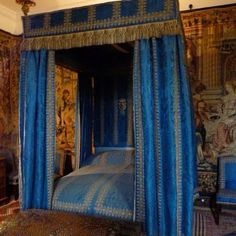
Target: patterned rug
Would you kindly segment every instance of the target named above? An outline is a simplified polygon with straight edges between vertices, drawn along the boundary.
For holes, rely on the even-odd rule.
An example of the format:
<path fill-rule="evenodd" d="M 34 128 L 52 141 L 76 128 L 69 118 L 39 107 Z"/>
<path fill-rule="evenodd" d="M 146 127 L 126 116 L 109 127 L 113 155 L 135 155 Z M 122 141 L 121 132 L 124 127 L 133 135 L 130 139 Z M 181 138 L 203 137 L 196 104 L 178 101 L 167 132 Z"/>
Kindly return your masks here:
<path fill-rule="evenodd" d="M 102 218 L 98 218 L 66 213 L 62 212 L 41 210 L 29 210 L 24 212 L 20 212 L 11 216 L 6 217 L 6 219 L 0 223 L 0 235 L 9 236 L 77 236 L 141 236 L 141 226 L 138 224 L 130 222 L 110 220 Z"/>
<path fill-rule="evenodd" d="M 76 235 L 85 236 L 118 236 L 125 236 L 142 235 L 140 225 L 136 224 L 119 221 L 114 221 L 102 218 L 97 218 L 53 211 L 33 210 L 16 214 L 15 213 L 19 211 L 19 205 L 17 201 L 14 201 L 3 207 L 0 207 L 0 235 L 11 236 L 19 235 L 26 236 L 67 236 L 78 236 Z M 211 211 L 206 208 L 196 208 L 194 213 L 193 236 L 236 236 L 236 211 L 223 211 L 220 216 L 220 223 L 218 227 L 215 223 Z M 25 232 L 20 234 L 19 232 Z"/>
<path fill-rule="evenodd" d="M 220 215 L 220 221 L 218 226 L 216 225 L 212 214 L 210 210 L 206 209 L 195 209 L 194 216 L 193 232 L 193 236 L 236 236 L 236 211 L 223 211 Z"/>

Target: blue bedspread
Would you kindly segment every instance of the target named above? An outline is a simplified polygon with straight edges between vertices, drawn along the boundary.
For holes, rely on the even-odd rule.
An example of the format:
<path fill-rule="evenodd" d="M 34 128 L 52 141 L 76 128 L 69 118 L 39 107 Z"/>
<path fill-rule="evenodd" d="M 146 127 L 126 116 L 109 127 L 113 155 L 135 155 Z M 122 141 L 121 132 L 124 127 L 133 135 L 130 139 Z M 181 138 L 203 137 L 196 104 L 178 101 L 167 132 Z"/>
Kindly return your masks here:
<path fill-rule="evenodd" d="M 134 200 L 134 151 L 113 151 L 105 152 L 89 158 L 85 166 L 60 179 L 56 185 L 53 197 L 53 209 L 82 213 L 92 215 L 105 216 L 115 218 L 131 220 L 133 219 Z"/>

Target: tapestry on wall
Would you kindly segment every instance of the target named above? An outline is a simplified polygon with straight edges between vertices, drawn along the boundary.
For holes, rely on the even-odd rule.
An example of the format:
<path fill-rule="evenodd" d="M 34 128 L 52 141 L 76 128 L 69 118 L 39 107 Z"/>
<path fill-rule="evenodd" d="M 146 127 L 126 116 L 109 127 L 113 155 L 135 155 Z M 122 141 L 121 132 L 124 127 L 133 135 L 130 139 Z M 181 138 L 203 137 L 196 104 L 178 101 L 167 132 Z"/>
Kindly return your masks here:
<path fill-rule="evenodd" d="M 3 152 L 7 151 L 13 153 L 11 154 L 17 157 L 18 155 L 18 91 L 19 59 L 20 45 L 21 41 L 20 38 L 11 35 L 0 30 L 0 151 Z"/>
<path fill-rule="evenodd" d="M 78 74 L 74 71 L 58 65 L 57 64 L 55 69 L 56 93 L 56 145 L 58 150 L 69 151 L 72 156 L 74 156 L 75 136 L 75 116 L 76 104 L 75 106 L 77 90 Z"/>
<path fill-rule="evenodd" d="M 217 167 L 218 157 L 224 155 L 231 155 L 236 153 L 236 58 L 236 30 L 235 26 L 236 16 L 236 6 L 230 6 L 221 8 L 213 8 L 205 10 L 189 12 L 183 12 L 182 17 L 186 39 L 187 57 L 187 63 L 192 90 L 196 125 L 197 154 L 198 166 L 198 178 L 200 191 L 206 193 L 215 192 L 217 177 Z"/>

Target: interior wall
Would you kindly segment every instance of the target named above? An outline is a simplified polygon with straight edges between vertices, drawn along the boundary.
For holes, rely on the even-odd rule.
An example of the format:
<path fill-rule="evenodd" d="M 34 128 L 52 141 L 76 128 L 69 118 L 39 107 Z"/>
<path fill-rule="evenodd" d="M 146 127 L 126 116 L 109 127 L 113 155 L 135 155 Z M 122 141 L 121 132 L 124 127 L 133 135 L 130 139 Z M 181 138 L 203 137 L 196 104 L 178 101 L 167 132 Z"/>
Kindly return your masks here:
<path fill-rule="evenodd" d="M 14 156 L 18 158 L 18 89 L 19 67 L 19 59 L 20 45 L 21 39 L 18 37 L 16 37 L 2 31 L 0 31 L 0 151 L 6 150 L 11 151 Z"/>
<path fill-rule="evenodd" d="M 205 193 L 215 192 L 217 177 L 217 164 L 219 155 L 228 155 L 236 153 L 236 30 L 235 26 L 236 16 L 236 5 L 230 7 L 214 8 L 198 11 L 189 11 L 181 14 L 186 38 L 187 64 L 192 90 L 196 124 L 197 140 L 198 176 L 200 191 Z"/>

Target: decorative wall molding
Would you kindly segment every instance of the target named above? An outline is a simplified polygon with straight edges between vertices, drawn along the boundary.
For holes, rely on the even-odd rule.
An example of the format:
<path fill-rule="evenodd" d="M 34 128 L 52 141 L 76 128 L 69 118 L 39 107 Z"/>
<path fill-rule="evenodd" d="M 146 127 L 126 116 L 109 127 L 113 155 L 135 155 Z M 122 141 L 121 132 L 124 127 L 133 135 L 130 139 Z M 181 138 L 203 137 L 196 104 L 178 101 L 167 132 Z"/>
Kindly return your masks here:
<path fill-rule="evenodd" d="M 20 14 L 0 4 L 0 14 L 1 18 L 0 23 L 0 29 L 15 35 L 19 35 L 22 34 L 23 30 L 23 26 Z"/>
<path fill-rule="evenodd" d="M 228 23 L 226 24 L 230 24 L 234 25 L 235 18 L 231 16 L 236 15 L 236 9 L 235 7 L 229 8 L 230 7 L 223 8 L 221 7 L 217 8 L 217 7 L 211 10 L 209 9 L 199 11 L 195 11 L 191 12 L 192 11 L 187 12 L 187 11 L 182 14 L 182 18 L 185 29 L 186 28 L 190 27 L 191 29 L 194 27 L 205 26 L 203 27 L 210 26 L 219 24 L 223 24 L 226 22 Z"/>
<path fill-rule="evenodd" d="M 206 8 L 220 6 L 224 5 L 235 4 L 235 0 L 202 0 L 190 0 L 192 1 L 186 0 L 179 0 L 180 10 L 182 11 L 189 10 L 189 4 L 192 4 L 193 8 L 192 8 L 193 10 Z"/>

